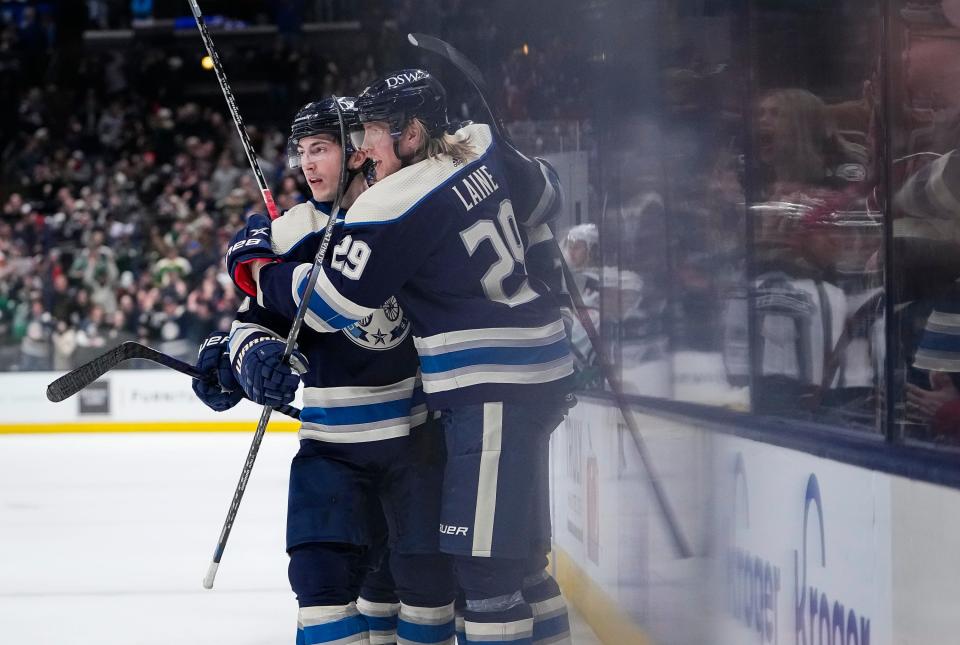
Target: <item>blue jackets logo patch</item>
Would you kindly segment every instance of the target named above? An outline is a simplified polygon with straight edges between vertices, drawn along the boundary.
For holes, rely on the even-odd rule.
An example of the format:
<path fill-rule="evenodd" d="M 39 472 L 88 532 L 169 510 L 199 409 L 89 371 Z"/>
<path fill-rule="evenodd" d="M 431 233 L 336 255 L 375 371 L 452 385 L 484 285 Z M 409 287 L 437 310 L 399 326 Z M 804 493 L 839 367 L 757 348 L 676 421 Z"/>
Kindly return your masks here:
<path fill-rule="evenodd" d="M 372 350 L 387 350 L 398 346 L 410 334 L 410 324 L 395 298 L 392 297 L 371 315 L 359 321 L 355 325 L 343 330 L 349 339 L 361 347 Z"/>

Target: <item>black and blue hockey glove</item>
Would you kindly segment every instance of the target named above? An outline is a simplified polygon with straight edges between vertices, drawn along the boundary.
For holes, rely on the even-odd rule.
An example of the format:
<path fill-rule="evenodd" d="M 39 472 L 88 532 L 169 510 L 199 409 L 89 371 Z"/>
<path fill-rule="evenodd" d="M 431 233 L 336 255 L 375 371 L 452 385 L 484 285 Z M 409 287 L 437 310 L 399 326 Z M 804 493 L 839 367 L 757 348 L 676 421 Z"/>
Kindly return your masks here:
<path fill-rule="evenodd" d="M 199 371 L 210 374 L 211 378 L 207 380 L 193 379 L 193 389 L 198 398 L 206 405 L 212 409 L 219 412 L 232 408 L 243 398 L 244 394 L 232 371 L 230 364 L 228 344 L 229 333 L 217 331 L 207 336 L 201 345 L 196 366 Z"/>
<path fill-rule="evenodd" d="M 271 243 L 271 225 L 268 217 L 261 214 L 253 214 L 249 218 L 245 227 L 234 236 L 226 252 L 226 261 L 228 272 L 235 284 L 248 295 L 256 298 L 257 292 L 257 286 L 250 269 L 249 264 L 256 260 L 279 261 L 279 257 L 274 253 Z"/>
<path fill-rule="evenodd" d="M 282 362 L 285 342 L 267 333 L 253 333 L 242 340 L 233 360 L 233 371 L 247 397 L 256 403 L 276 406 L 292 402 L 294 398 L 300 382 L 300 375 L 306 372 L 308 367 L 306 359 L 299 351 L 294 350 L 289 363 Z"/>

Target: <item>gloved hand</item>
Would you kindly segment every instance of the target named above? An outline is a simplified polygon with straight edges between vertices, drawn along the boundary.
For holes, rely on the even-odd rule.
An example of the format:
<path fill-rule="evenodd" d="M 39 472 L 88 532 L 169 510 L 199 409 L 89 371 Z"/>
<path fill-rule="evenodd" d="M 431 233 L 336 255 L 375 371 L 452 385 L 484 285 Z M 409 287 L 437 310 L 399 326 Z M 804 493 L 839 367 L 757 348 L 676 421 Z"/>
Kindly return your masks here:
<path fill-rule="evenodd" d="M 292 402 L 300 382 L 300 375 L 306 372 L 308 368 L 306 358 L 296 349 L 291 356 L 289 364 L 281 362 L 285 343 L 271 334 L 257 332 L 249 335 L 242 339 L 242 344 L 235 353 L 232 364 L 234 373 L 247 397 L 256 403 L 276 406 Z"/>
<path fill-rule="evenodd" d="M 219 412 L 229 409 L 236 405 L 244 396 L 243 391 L 234 376 L 230 365 L 228 344 L 229 332 L 215 331 L 207 336 L 201 345 L 196 366 L 199 371 L 210 374 L 212 378 L 208 380 L 193 379 L 192 387 L 198 398 L 206 405 L 212 409 Z"/>
<path fill-rule="evenodd" d="M 228 272 L 235 284 L 248 295 L 256 297 L 257 287 L 249 266 L 253 261 L 264 260 L 276 262 L 279 258 L 272 249 L 271 242 L 271 225 L 268 217 L 261 214 L 253 214 L 249 218 L 245 227 L 234 236 L 227 250 L 226 259 Z"/>

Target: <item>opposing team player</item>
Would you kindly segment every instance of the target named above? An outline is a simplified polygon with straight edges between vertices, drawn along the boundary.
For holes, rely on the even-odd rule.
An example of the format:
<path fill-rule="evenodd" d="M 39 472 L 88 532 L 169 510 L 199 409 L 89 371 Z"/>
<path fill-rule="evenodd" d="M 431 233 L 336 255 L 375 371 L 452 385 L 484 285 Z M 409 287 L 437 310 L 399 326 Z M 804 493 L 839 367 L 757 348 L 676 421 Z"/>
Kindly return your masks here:
<path fill-rule="evenodd" d="M 195 381 L 196 390 L 214 409 L 228 407 L 237 401 L 239 389 L 255 402 L 275 405 L 292 401 L 301 377 L 305 387 L 299 450 L 291 467 L 287 533 L 290 581 L 300 604 L 297 644 L 342 643 L 452 643 L 454 585 L 450 559 L 438 552 L 437 535 L 443 451 L 440 428 L 430 427 L 417 374 L 417 356 L 410 337 L 410 324 L 393 298 L 386 298 L 347 331 L 324 335 L 303 327 L 292 363 L 299 366 L 296 372 L 280 361 L 290 322 L 247 298 L 232 329 L 227 350 L 218 344 L 201 354 L 200 369 L 219 367 L 220 385 L 211 387 Z M 338 114 L 331 99 L 306 105 L 294 119 L 289 147 L 290 164 L 301 167 L 314 199 L 293 207 L 272 223 L 261 215 L 252 215 L 238 242 L 228 250 L 228 269 L 237 284 L 254 298 L 258 297 L 247 267 L 255 258 L 268 257 L 292 268 L 311 263 L 321 240 L 337 185 L 341 156 Z M 365 567 L 377 542 L 377 515 L 385 515 L 391 549 L 390 562 L 400 602 L 395 631 L 390 621 L 397 608 L 390 600 L 390 587 L 368 578 L 359 602 L 354 603 Z M 343 113 L 355 119 L 352 101 L 340 100 Z M 351 155 L 350 168 L 358 170 L 363 155 Z M 363 179 L 356 176 L 349 193 L 363 189 Z"/>
<path fill-rule="evenodd" d="M 440 528 L 441 550 L 454 555 L 457 579 L 466 597 L 464 622 L 466 643 L 569 643 L 565 605 L 554 580 L 542 570 L 550 536 L 547 490 L 548 437 L 564 416 L 573 366 L 556 301 L 544 286 L 525 272 L 524 235 L 519 229 L 555 189 L 546 168 L 527 159 L 528 173 L 515 173 L 486 125 L 468 125 L 450 134 L 444 88 L 426 71 L 413 69 L 389 75 L 366 89 L 357 101 L 363 127 L 354 143 L 374 162 L 376 183 L 353 203 L 345 220 L 343 235 L 310 300 L 307 324 L 319 332 L 336 332 L 374 313 L 382 301 L 394 294 L 411 320 L 428 406 L 442 411 L 447 451 Z M 308 264 L 276 263 L 265 257 L 249 265 L 260 303 L 290 319 L 304 294 Z M 543 199 L 524 195 L 533 185 Z M 525 208 L 515 213 L 513 198 Z M 539 181 L 522 180 L 528 174 Z"/>

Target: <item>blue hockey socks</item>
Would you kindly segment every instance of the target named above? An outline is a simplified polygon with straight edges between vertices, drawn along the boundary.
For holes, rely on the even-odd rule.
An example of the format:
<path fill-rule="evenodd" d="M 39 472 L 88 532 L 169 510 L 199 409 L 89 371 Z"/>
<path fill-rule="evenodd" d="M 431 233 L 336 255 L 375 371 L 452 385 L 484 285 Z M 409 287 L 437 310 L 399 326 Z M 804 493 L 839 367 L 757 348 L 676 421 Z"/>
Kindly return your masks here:
<path fill-rule="evenodd" d="M 521 645 L 532 645 L 533 617 L 530 607 L 524 600 L 519 590 L 513 594 L 480 600 L 467 599 L 464 614 L 464 625 L 467 645 L 491 645 L 498 644 Z"/>
<path fill-rule="evenodd" d="M 566 603 L 555 580 L 545 570 L 524 579 L 523 598 L 530 605 L 533 615 L 533 632 L 532 637 L 533 645 L 571 645 L 570 629 Z"/>
<path fill-rule="evenodd" d="M 340 606 L 315 606 L 301 607 L 298 616 L 297 645 L 320 645 L 335 642 L 339 645 L 370 645 L 366 622 L 357 609 L 355 602 Z"/>
<path fill-rule="evenodd" d="M 439 607 L 424 607 L 412 606 L 401 602 L 397 630 L 397 645 L 455 645 L 455 626 L 454 607 L 453 603 Z"/>
<path fill-rule="evenodd" d="M 371 601 L 361 596 L 356 603 L 357 609 L 366 621 L 371 645 L 391 645 L 397 642 L 398 615 L 400 607 L 400 603 L 378 602 Z"/>

